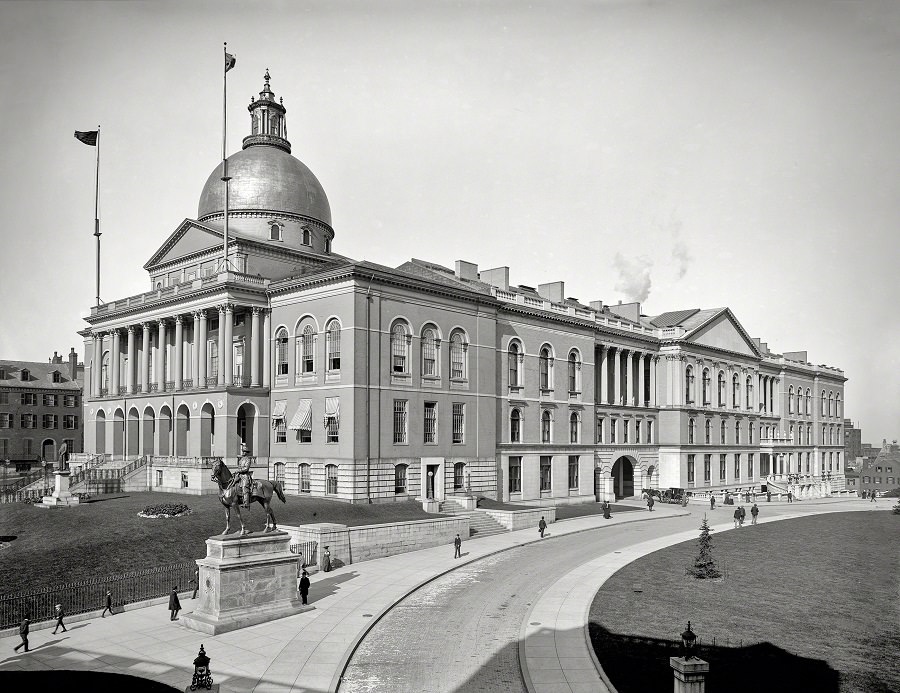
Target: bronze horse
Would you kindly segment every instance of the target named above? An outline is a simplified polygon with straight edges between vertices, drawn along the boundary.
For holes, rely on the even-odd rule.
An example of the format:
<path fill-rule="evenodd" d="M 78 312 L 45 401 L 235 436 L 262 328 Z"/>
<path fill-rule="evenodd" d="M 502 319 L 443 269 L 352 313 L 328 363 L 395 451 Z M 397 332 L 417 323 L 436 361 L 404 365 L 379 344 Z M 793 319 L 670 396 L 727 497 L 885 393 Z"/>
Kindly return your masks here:
<path fill-rule="evenodd" d="M 244 524 L 241 508 L 242 497 L 240 485 L 236 483 L 232 485 L 233 475 L 222 459 L 218 459 L 213 466 L 212 475 L 212 480 L 217 483 L 220 489 L 220 500 L 226 510 L 226 527 L 223 533 L 228 534 L 230 530 L 230 516 L 232 506 L 237 508 L 241 526 L 240 532 L 242 536 L 248 534 Z M 286 502 L 282 487 L 281 482 L 275 481 L 253 479 L 251 483 L 251 500 L 259 502 L 263 507 L 266 513 L 266 519 L 265 532 L 277 530 L 276 520 L 270 504 L 275 493 L 282 502 Z"/>

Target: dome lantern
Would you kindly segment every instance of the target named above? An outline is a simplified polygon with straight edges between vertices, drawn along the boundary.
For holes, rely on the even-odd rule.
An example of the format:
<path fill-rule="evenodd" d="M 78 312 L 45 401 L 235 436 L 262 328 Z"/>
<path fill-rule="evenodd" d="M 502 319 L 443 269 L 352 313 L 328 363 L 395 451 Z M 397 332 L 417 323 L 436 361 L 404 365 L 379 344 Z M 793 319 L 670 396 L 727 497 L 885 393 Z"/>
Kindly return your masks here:
<path fill-rule="evenodd" d="M 267 68 L 264 77 L 264 85 L 258 99 L 252 98 L 247 110 L 251 113 L 251 134 L 243 139 L 243 149 L 253 146 L 260 145 L 274 146 L 290 153 L 291 149 L 290 142 L 286 139 L 287 134 L 285 114 L 286 110 L 283 105 L 283 98 L 276 101 L 275 95 L 270 86 L 270 75 Z"/>

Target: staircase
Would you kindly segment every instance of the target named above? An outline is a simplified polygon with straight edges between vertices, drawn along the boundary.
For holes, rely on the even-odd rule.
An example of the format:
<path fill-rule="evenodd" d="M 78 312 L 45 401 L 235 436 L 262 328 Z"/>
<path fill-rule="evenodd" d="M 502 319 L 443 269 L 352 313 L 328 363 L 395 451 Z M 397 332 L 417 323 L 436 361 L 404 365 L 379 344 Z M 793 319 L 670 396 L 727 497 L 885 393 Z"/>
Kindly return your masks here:
<path fill-rule="evenodd" d="M 506 528 L 485 512 L 476 510 L 472 511 L 466 509 L 454 500 L 448 499 L 440 503 L 440 514 L 449 515 L 464 515 L 469 517 L 470 538 L 478 538 L 506 532 Z"/>

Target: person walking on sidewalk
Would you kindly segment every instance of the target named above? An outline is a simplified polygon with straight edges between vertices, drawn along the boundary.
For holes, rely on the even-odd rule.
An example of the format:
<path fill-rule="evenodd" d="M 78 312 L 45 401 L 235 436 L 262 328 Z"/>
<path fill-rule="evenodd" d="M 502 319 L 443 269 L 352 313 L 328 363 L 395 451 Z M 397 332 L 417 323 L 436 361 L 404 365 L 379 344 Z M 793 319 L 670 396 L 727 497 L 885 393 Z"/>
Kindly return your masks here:
<path fill-rule="evenodd" d="M 740 515 L 739 518 L 739 527 L 742 527 L 746 517 L 746 511 L 743 505 L 742 504 L 739 508 Z"/>
<path fill-rule="evenodd" d="M 307 605 L 307 600 L 310 586 L 310 582 L 307 571 L 303 570 L 302 572 L 302 576 L 299 583 L 299 590 L 301 597 L 303 605 Z"/>
<path fill-rule="evenodd" d="M 105 618 L 105 614 L 108 610 L 111 616 L 113 615 L 112 602 L 112 597 L 111 592 L 108 588 L 106 595 L 106 605 L 101 615 L 102 618 Z"/>
<path fill-rule="evenodd" d="M 192 596 L 192 599 L 196 599 L 198 594 L 199 586 L 199 567 L 195 571 L 194 584 L 194 588 Z"/>
<path fill-rule="evenodd" d="M 173 621 L 177 619 L 177 615 L 181 608 L 177 592 L 177 586 L 174 586 L 170 595 L 168 606 L 170 613 L 170 620 Z"/>
<path fill-rule="evenodd" d="M 19 634 L 22 642 L 18 645 L 14 647 L 14 651 L 18 652 L 19 649 L 24 646 L 25 653 L 29 651 L 28 635 L 29 633 L 29 617 L 24 617 L 19 628 Z"/>
<path fill-rule="evenodd" d="M 653 511 L 654 499 L 653 495 L 652 494 L 648 494 L 647 502 L 648 510 L 649 511 Z"/>
<path fill-rule="evenodd" d="M 750 511 L 751 515 L 751 524 L 756 526 L 757 522 L 757 518 L 759 513 L 759 509 L 755 501 Z"/>
<path fill-rule="evenodd" d="M 56 625 L 52 634 L 56 634 L 58 629 L 62 626 L 63 632 L 68 632 L 63 621 L 64 616 L 64 612 L 61 604 L 56 604 L 55 611 Z"/>
<path fill-rule="evenodd" d="M 540 520 L 538 526 L 541 539 L 542 538 L 543 538 L 546 530 L 547 524 L 543 516 L 542 516 Z"/>
<path fill-rule="evenodd" d="M 454 559 L 461 558 L 461 539 L 459 534 L 457 534 L 454 540 L 454 544 L 455 550 L 454 555 Z"/>
<path fill-rule="evenodd" d="M 603 502 L 603 515 L 604 519 L 611 519 L 611 507 L 608 500 Z"/>
<path fill-rule="evenodd" d="M 323 572 L 329 572 L 331 569 L 331 556 L 329 546 L 326 545 L 323 554 Z"/>
<path fill-rule="evenodd" d="M 739 526 L 740 514 L 740 509 L 736 508 L 733 514 L 734 522 L 734 528 L 738 528 Z"/>
<path fill-rule="evenodd" d="M 713 510 L 715 509 L 715 497 L 712 493 L 710 496 L 710 509 Z"/>

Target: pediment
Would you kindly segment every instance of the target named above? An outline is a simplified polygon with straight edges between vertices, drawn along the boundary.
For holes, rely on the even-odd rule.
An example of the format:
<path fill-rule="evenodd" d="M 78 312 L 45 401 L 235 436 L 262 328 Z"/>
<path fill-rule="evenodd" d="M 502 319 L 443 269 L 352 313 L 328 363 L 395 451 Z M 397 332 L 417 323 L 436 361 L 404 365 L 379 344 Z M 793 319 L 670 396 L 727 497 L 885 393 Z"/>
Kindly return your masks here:
<path fill-rule="evenodd" d="M 223 238 L 222 232 L 193 220 L 185 219 L 179 226 L 167 239 L 143 267 L 149 270 L 156 266 L 170 262 L 198 252 L 215 248 L 221 246 Z"/>
<path fill-rule="evenodd" d="M 752 357 L 760 357 L 761 355 L 750 337 L 734 316 L 729 309 L 725 309 L 684 336 L 684 341 L 713 348 L 746 355 Z"/>

